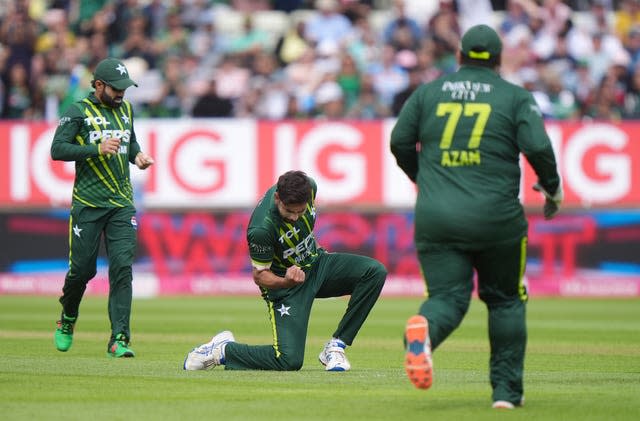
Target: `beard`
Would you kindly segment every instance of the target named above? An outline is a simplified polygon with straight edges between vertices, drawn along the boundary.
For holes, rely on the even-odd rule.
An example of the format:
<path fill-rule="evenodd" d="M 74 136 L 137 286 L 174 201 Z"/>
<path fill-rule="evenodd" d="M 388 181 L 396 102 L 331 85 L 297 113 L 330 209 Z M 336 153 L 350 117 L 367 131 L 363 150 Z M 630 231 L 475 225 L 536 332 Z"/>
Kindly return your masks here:
<path fill-rule="evenodd" d="M 107 90 L 103 90 L 103 91 L 99 96 L 100 101 L 105 105 L 112 108 L 118 108 L 122 105 L 123 95 L 119 95 L 111 96 L 105 91 Z"/>

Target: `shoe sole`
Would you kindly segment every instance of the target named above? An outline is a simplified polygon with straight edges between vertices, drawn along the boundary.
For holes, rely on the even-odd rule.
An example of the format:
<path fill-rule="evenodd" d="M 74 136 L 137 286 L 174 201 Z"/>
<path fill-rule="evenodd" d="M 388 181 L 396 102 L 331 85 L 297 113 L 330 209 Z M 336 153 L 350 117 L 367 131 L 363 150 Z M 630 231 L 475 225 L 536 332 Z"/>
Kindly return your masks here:
<path fill-rule="evenodd" d="M 135 354 L 131 353 L 128 352 L 122 355 L 118 356 L 109 352 L 107 352 L 107 356 L 113 358 L 134 358 L 135 356 Z"/>
<path fill-rule="evenodd" d="M 497 409 L 502 409 L 511 410 L 515 408 L 515 405 L 512 403 L 507 401 L 503 401 L 499 400 L 500 401 L 496 401 L 492 404 L 492 408 Z"/>
<path fill-rule="evenodd" d="M 407 349 L 405 359 L 405 370 L 408 377 L 411 382 L 416 388 L 423 389 L 429 389 L 433 381 L 433 371 L 431 355 L 424 352 L 425 344 L 428 340 L 428 323 L 425 317 L 418 315 L 414 315 L 407 320 L 405 331 L 405 337 Z"/>

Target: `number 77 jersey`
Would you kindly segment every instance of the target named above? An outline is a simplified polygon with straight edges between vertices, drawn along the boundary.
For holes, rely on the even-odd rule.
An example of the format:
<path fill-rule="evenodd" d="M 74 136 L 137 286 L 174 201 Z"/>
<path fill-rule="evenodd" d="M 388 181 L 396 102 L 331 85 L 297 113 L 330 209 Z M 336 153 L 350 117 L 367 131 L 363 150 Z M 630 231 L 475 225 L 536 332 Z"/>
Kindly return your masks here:
<path fill-rule="evenodd" d="M 456 72 L 419 87 L 406 102 L 391 133 L 391 149 L 400 167 L 418 186 L 418 195 L 416 203 L 416 244 L 443 243 L 468 247 L 511 240 L 526 235 L 527 226 L 522 206 L 518 198 L 520 182 L 520 153 L 524 154 L 543 184 L 556 187 L 559 182 L 553 150 L 544 126 L 542 115 L 532 95 L 523 88 L 507 82 L 490 68 L 464 65 Z"/>

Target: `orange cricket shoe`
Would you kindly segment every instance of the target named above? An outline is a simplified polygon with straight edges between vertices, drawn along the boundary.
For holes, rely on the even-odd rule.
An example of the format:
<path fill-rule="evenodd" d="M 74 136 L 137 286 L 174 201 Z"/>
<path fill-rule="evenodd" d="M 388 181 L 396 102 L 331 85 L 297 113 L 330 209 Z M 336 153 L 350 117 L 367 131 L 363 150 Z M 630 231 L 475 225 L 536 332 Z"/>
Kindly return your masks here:
<path fill-rule="evenodd" d="M 428 330 L 428 321 L 423 315 L 414 315 L 407 320 L 405 331 L 406 352 L 405 361 L 405 370 L 409 379 L 417 389 L 427 389 L 431 387 L 433 380 L 433 367 L 431 351 L 431 347 Z"/>

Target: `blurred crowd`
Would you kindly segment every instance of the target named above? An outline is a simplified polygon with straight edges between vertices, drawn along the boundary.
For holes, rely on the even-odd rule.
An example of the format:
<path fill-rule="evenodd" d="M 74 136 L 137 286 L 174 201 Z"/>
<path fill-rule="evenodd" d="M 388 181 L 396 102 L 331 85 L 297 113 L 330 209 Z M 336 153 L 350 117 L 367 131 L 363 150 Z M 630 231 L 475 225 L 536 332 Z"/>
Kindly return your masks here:
<path fill-rule="evenodd" d="M 486 23 L 498 30 L 505 41 L 501 73 L 507 80 L 531 90 L 548 120 L 615 120 L 640 118 L 640 0 L 203 0 L 0 0 L 0 114 L 1 118 L 55 121 L 69 104 L 89 94 L 94 65 L 110 55 L 122 59 L 139 86 L 128 89 L 125 97 L 133 103 L 137 117 L 159 118 L 190 117 L 249 117 L 263 119 L 327 118 L 376 119 L 395 116 L 416 86 L 456 70 L 455 56 L 462 33 L 473 24 Z"/>

